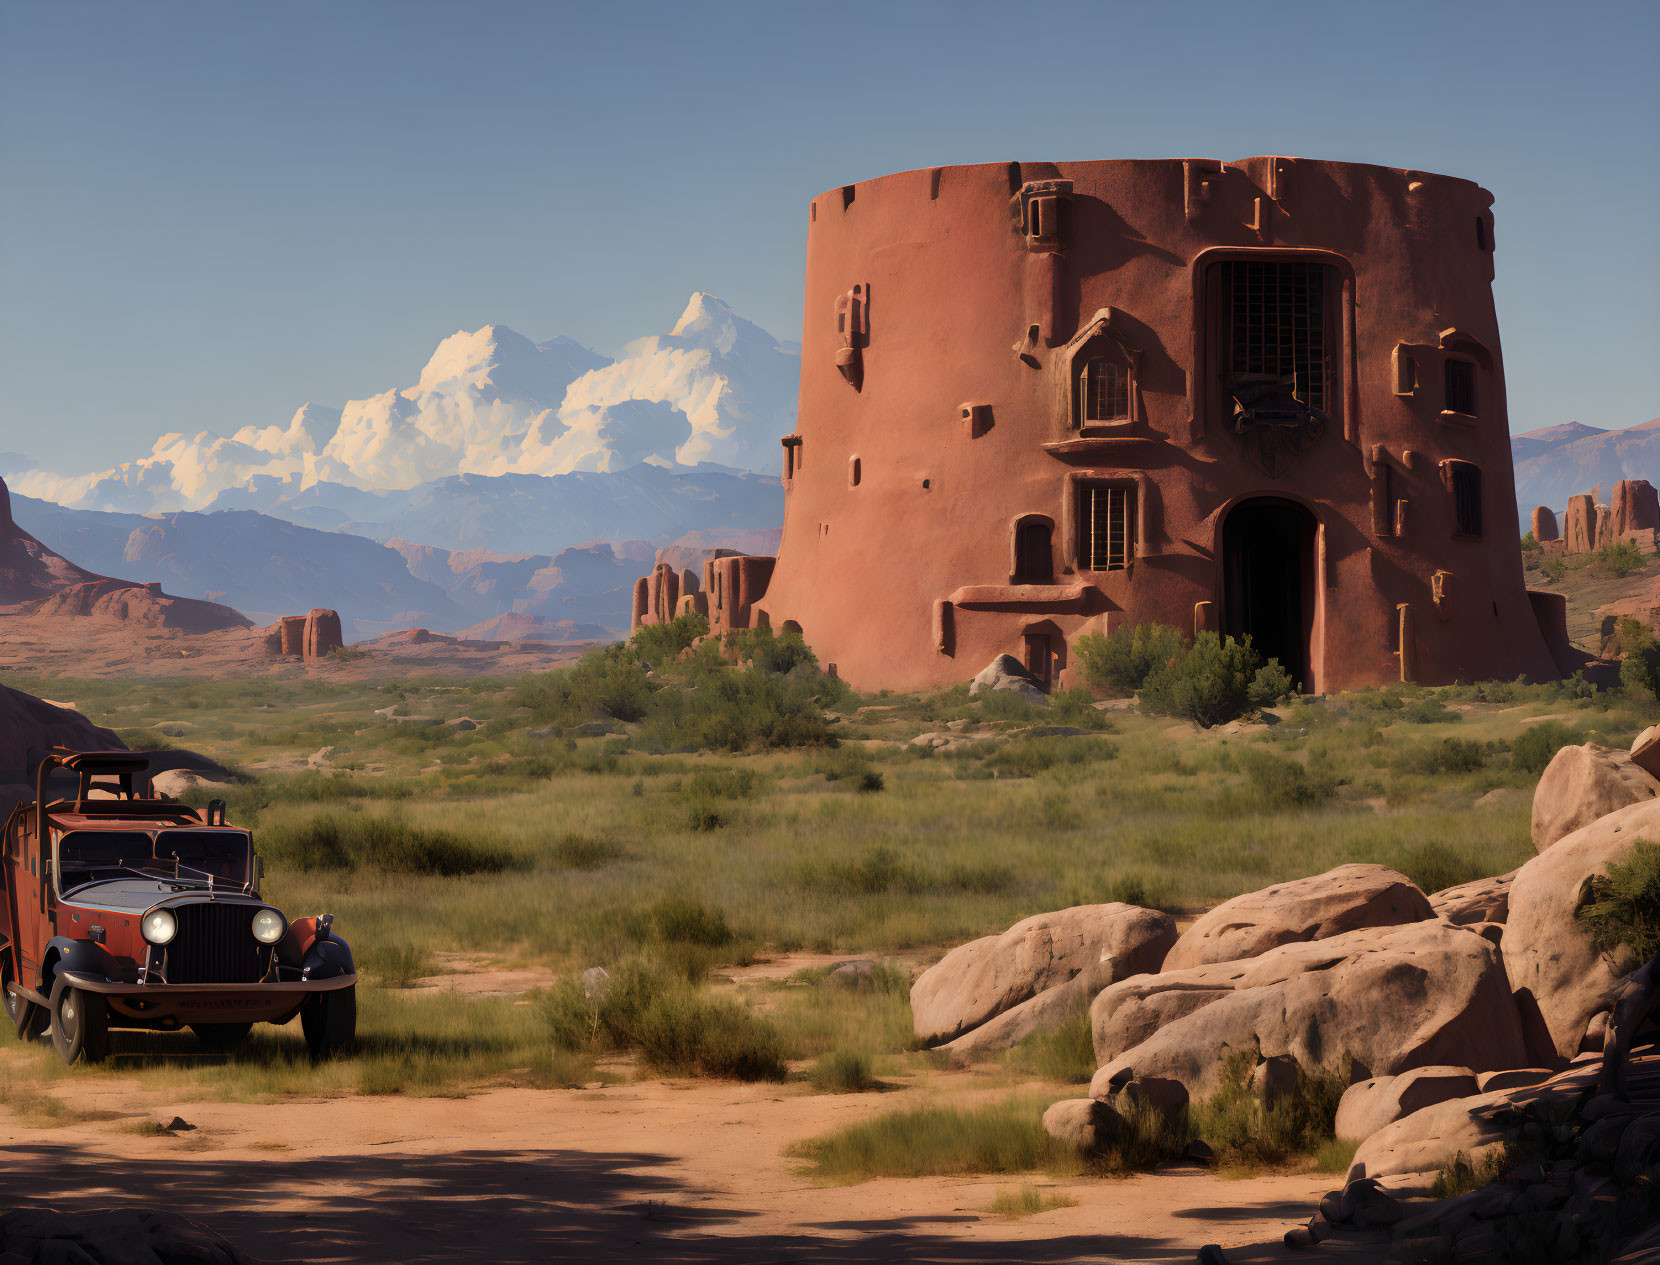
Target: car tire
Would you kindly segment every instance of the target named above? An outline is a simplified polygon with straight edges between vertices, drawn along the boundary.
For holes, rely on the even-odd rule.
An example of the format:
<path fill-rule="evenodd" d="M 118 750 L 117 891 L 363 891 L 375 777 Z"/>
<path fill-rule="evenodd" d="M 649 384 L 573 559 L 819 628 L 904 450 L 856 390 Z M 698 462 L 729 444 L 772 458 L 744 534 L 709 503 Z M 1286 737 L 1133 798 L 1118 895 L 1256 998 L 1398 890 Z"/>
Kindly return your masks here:
<path fill-rule="evenodd" d="M 48 1013 L 44 1008 L 26 998 L 12 994 L 9 987 L 14 978 L 11 951 L 8 947 L 0 951 L 0 995 L 3 999 L 6 1018 L 13 1024 L 15 1034 L 20 1041 L 32 1041 L 45 1031 L 49 1021 Z"/>
<path fill-rule="evenodd" d="M 202 1045 L 211 1051 L 221 1053 L 232 1051 L 240 1046 L 248 1037 L 252 1029 L 252 1023 L 192 1023 L 190 1027 Z"/>
<path fill-rule="evenodd" d="M 66 1064 L 94 1064 L 103 1061 L 108 1051 L 108 1007 L 103 997 L 72 986 L 61 978 L 54 982 L 51 997 L 51 1024 L 54 1046 Z"/>
<path fill-rule="evenodd" d="M 315 994 L 304 1003 L 301 1009 L 301 1023 L 308 1050 L 313 1059 L 325 1059 L 347 1050 L 355 1041 L 356 1027 L 355 983 L 345 988 Z"/>

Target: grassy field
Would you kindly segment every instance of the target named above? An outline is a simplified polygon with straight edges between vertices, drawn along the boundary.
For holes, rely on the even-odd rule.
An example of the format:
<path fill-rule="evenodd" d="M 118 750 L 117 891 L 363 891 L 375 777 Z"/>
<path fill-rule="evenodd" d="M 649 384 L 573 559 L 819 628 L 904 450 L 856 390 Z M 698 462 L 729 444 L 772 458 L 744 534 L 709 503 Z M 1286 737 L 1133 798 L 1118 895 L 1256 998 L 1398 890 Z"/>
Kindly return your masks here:
<path fill-rule="evenodd" d="M 114 1068 L 193 1095 L 240 1098 L 305 1092 L 456 1093 L 481 1084 L 561 1085 L 643 1073 L 788 1078 L 804 1092 L 875 1092 L 937 1057 L 912 1048 L 905 965 L 882 968 L 868 989 L 838 990 L 816 973 L 734 987 L 719 980 L 724 968 L 795 950 L 915 963 L 1038 911 L 1113 899 L 1190 912 L 1238 893 L 1356 860 L 1392 864 L 1429 890 L 1512 869 L 1529 857 L 1530 790 L 1556 745 L 1590 739 L 1623 746 L 1654 717 L 1655 704 L 1574 684 L 1401 688 L 1295 702 L 1241 728 L 1205 730 L 1074 695 L 1042 709 L 1010 697 L 833 695 L 819 700 L 789 746 L 704 752 L 677 750 L 685 718 L 659 709 L 638 722 L 570 723 L 558 682 L 404 680 L 382 684 L 35 680 L 7 674 L 5 683 L 70 701 L 136 746 L 182 745 L 219 759 L 239 778 L 228 790 L 232 820 L 251 827 L 267 864 L 266 896 L 293 914 L 332 911 L 364 974 L 358 1055 L 316 1069 L 305 1062 L 298 1032 L 265 1028 L 233 1058 L 201 1059 L 190 1037 L 116 1035 Z M 987 1074 L 1054 1089 L 1008 1101 L 1019 1127 L 990 1129 L 1010 1149 L 993 1170 L 1017 1172 L 1049 1162 L 1031 1131 L 1045 1101 L 1068 1094 L 1093 1070 L 1085 1014 L 1013 1051 Z M 526 1000 L 407 986 L 436 972 L 440 953 L 506 968 L 550 967 L 558 983 Z M 60 1068 L 48 1048 L 12 1049 L 6 1065 L 26 1079 L 109 1074 Z M 831 1161 L 828 1141 L 811 1160 L 827 1181 L 882 1169 L 875 1161 Z M 1239 1144 L 1242 1162 L 1275 1163 L 1320 1147 L 1306 1139 L 1266 1156 Z M 610 974 L 603 997 L 576 982 L 592 966 Z M 730 707 L 777 707 L 740 686 Z M 838 1144 L 893 1149 L 892 1136 Z"/>

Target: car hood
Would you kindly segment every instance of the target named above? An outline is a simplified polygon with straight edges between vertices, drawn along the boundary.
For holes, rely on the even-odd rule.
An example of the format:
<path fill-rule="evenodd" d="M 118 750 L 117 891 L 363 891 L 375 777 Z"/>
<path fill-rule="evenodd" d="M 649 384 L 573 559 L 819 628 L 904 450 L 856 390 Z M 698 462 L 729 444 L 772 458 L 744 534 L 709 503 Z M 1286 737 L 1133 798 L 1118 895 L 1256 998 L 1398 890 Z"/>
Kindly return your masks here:
<path fill-rule="evenodd" d="M 200 896 L 204 901 L 207 897 L 207 887 L 186 883 L 176 883 L 170 880 L 152 880 L 133 878 L 124 878 L 92 882 L 75 889 L 62 900 L 64 904 L 116 910 L 145 910 L 172 897 Z"/>

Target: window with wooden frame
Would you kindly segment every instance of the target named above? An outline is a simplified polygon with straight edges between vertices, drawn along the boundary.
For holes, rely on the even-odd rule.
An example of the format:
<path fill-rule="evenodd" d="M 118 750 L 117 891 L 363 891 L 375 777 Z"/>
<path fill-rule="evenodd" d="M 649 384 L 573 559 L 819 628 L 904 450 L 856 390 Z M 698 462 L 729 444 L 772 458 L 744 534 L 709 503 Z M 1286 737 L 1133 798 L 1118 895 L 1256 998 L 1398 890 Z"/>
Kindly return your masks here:
<path fill-rule="evenodd" d="M 1134 553 L 1135 501 L 1136 491 L 1134 485 L 1081 483 L 1077 485 L 1077 522 L 1078 564 L 1081 569 L 1092 571 L 1119 571 L 1128 569 Z"/>
<path fill-rule="evenodd" d="M 1476 412 L 1476 365 L 1470 361 L 1448 357 L 1444 362 L 1444 411 L 1473 416 Z"/>
<path fill-rule="evenodd" d="M 1483 533 L 1483 518 L 1481 472 L 1475 465 L 1461 461 L 1450 464 L 1449 481 L 1454 503 L 1455 534 L 1462 537 L 1480 537 Z"/>
<path fill-rule="evenodd" d="M 1080 404 L 1077 420 L 1080 426 L 1130 420 L 1130 374 L 1127 366 L 1109 359 L 1098 357 L 1085 361 L 1080 371 L 1078 388 Z"/>

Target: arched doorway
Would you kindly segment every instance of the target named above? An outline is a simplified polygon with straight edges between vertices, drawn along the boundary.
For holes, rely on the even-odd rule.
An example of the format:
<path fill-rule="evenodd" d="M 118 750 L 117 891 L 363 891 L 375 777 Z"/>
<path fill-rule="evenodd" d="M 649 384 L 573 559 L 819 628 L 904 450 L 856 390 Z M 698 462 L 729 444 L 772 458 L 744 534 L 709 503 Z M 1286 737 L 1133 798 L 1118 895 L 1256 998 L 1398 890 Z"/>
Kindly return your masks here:
<path fill-rule="evenodd" d="M 1249 634 L 1257 651 L 1265 658 L 1278 659 L 1301 689 L 1310 689 L 1315 608 L 1315 541 L 1318 524 L 1310 510 L 1293 501 L 1265 496 L 1240 502 L 1229 511 L 1223 525 L 1221 554 L 1223 569 L 1222 630 L 1235 638 Z"/>

